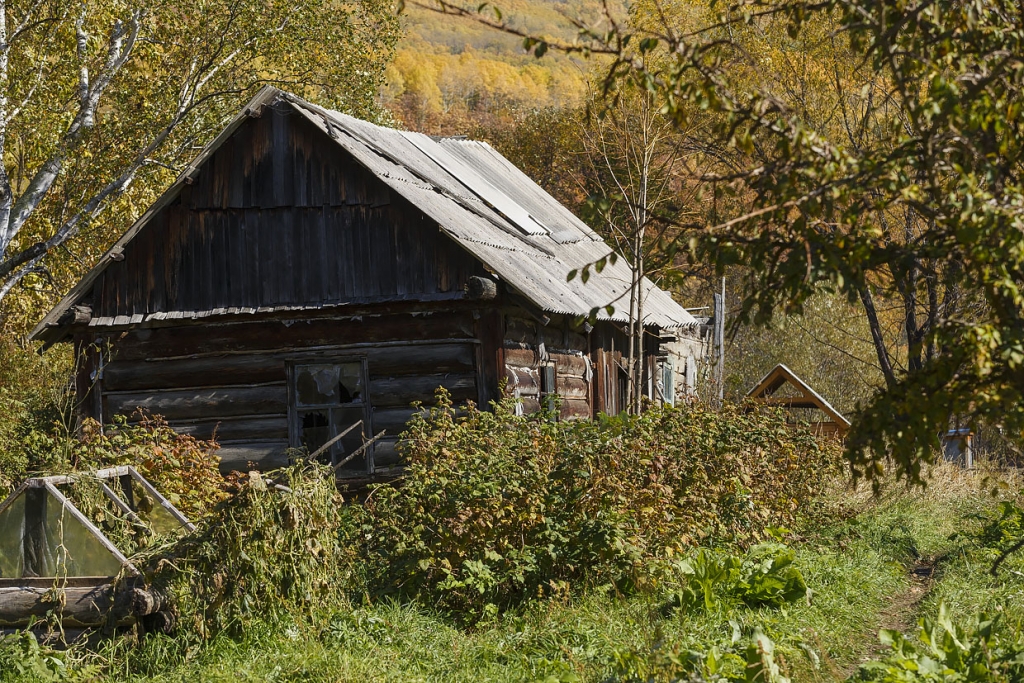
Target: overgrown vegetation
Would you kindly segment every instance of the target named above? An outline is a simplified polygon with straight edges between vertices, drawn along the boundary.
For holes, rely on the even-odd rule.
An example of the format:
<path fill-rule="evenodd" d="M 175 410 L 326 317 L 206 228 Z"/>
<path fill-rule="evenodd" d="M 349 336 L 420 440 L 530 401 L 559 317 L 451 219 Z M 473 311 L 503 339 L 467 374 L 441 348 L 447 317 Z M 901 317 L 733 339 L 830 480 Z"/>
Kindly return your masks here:
<path fill-rule="evenodd" d="M 705 681 L 864 680 L 959 680 L 911 677 L 911 665 L 938 659 L 930 643 L 913 644 L 914 624 L 920 612 L 953 671 L 957 660 L 976 665 L 982 652 L 995 657 L 985 665 L 1013 673 L 1024 603 L 1009 572 L 980 585 L 976 578 L 992 556 L 992 525 L 1009 516 L 990 499 L 982 475 L 942 471 L 926 494 L 893 489 L 879 499 L 845 488 L 834 445 L 817 446 L 806 434 L 784 428 L 780 415 L 729 407 L 721 414 L 696 405 L 600 423 L 555 423 L 542 416 L 519 417 L 504 403 L 492 413 L 460 412 L 444 397 L 412 425 L 405 445 L 411 465 L 404 481 L 375 489 L 361 505 L 345 505 L 321 467 L 308 464 L 241 480 L 193 535 L 149 555 L 147 576 L 173 593 L 179 626 L 175 636 L 126 634 L 100 644 L 56 652 L 23 635 L 0 645 L 0 661 L 13 663 L 0 680 L 49 680 L 101 674 L 113 680 L 358 679 Z M 907 572 L 922 563 L 938 567 L 942 577 L 926 599 L 886 616 L 918 584 Z M 896 649 L 880 652 L 878 664 L 858 670 L 860 659 L 874 650 L 878 628 L 888 628 Z M 978 606 L 1001 618 L 974 623 Z"/>
<path fill-rule="evenodd" d="M 681 410 L 667 409 L 597 422 L 583 421 L 555 422 L 545 415 L 517 417 L 512 398 L 495 405 L 492 413 L 471 409 L 460 419 L 446 392 L 439 392 L 436 407 L 414 420 L 405 436 L 407 471 L 400 487 L 379 487 L 367 498 L 361 536 L 366 539 L 367 560 L 380 578 L 374 592 L 421 600 L 471 620 L 529 599 L 603 585 L 622 592 L 655 588 L 675 571 L 673 562 L 698 544 L 730 543 L 745 545 L 765 538 L 766 528 L 794 523 L 839 471 L 839 447 L 836 443 L 816 441 L 810 434 L 788 429 L 781 414 L 734 405 L 718 412 L 696 404 Z"/>

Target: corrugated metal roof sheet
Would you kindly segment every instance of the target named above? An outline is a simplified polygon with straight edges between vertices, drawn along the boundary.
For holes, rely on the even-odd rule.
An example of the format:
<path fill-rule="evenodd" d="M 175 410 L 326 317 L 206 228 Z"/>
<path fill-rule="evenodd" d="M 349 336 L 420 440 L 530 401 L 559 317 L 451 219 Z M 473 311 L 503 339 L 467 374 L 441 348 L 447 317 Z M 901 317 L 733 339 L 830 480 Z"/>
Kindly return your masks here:
<path fill-rule="evenodd" d="M 175 198 L 189 175 L 242 123 L 250 109 L 284 100 L 324 132 L 370 172 L 438 223 L 442 230 L 485 265 L 514 290 L 541 309 L 552 313 L 585 316 L 596 310 L 599 318 L 626 322 L 631 271 L 622 259 L 606 265 L 600 274 L 592 269 L 588 282 L 567 279 L 568 274 L 609 256 L 611 248 L 589 227 L 486 143 L 460 139 L 434 140 L 426 136 L 386 128 L 320 107 L 283 92 L 269 87 L 260 92 L 241 114 L 207 147 L 168 190 L 34 329 L 31 337 L 56 341 L 47 333 L 70 307 L 86 294 L 100 272 L 111 262 L 110 255 L 130 240 L 159 209 Z M 698 322 L 669 295 L 645 278 L 642 288 L 645 296 L 645 324 L 669 328 L 695 326 Z M 180 316 L 172 312 L 152 313 L 146 319 L 174 319 Z M 179 317 L 202 317 L 213 312 L 187 312 Z M 102 321 L 107 324 L 131 324 L 131 319 Z"/>
<path fill-rule="evenodd" d="M 567 281 L 568 274 L 608 256 L 612 251 L 596 233 L 485 142 L 446 138 L 435 143 L 425 136 L 380 127 L 340 113 L 319 108 L 291 95 L 283 96 L 325 131 L 334 130 L 333 138 L 379 178 L 438 222 L 443 230 L 471 252 L 514 289 L 544 311 L 570 315 L 588 315 L 597 309 L 598 317 L 626 322 L 631 271 L 622 259 L 606 265 L 600 274 L 593 270 L 587 284 L 578 277 Z M 645 323 L 670 328 L 697 325 L 697 321 L 667 293 L 645 278 L 642 288 L 645 298 Z M 406 172 L 422 179 L 427 186 L 397 180 Z M 505 200 L 516 203 L 517 211 L 503 210 L 498 204 Z M 481 193 L 473 190 L 478 178 L 486 184 Z M 499 197 L 488 193 L 497 189 Z M 533 228 L 524 216 L 540 229 Z"/>

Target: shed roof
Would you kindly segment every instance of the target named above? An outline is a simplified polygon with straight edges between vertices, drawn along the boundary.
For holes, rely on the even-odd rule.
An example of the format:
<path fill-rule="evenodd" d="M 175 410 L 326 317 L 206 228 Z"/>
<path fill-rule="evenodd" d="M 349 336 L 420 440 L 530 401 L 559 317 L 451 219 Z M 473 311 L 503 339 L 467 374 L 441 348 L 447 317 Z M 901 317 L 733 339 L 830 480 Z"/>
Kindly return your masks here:
<path fill-rule="evenodd" d="M 826 400 L 784 364 L 778 364 L 755 385 L 747 394 L 748 398 L 762 401 L 767 404 L 787 408 L 794 408 L 819 409 L 835 424 L 841 433 L 845 433 L 852 424 Z M 773 397 L 774 393 L 785 385 L 789 384 L 797 390 L 799 396 L 779 397 Z"/>
<path fill-rule="evenodd" d="M 598 318 L 626 322 L 631 271 L 623 260 L 608 264 L 585 283 L 578 277 L 568 281 L 569 273 L 608 257 L 613 252 L 600 236 L 485 142 L 453 138 L 439 138 L 383 127 L 320 107 L 273 87 L 264 88 L 210 145 L 206 146 L 175 182 L 100 260 L 97 264 L 34 329 L 31 337 L 53 343 L 68 334 L 59 322 L 89 291 L 93 282 L 152 217 L 179 194 L 184 184 L 244 121 L 263 106 L 286 104 L 311 122 L 378 179 L 438 223 L 441 229 L 510 287 L 540 309 L 551 313 L 586 316 L 595 311 Z M 642 289 L 645 297 L 645 324 L 666 328 L 693 327 L 699 323 L 667 293 L 645 278 Z M 129 324 L 177 316 L 164 311 L 130 320 Z M 93 320 L 93 324 L 114 322 Z"/>

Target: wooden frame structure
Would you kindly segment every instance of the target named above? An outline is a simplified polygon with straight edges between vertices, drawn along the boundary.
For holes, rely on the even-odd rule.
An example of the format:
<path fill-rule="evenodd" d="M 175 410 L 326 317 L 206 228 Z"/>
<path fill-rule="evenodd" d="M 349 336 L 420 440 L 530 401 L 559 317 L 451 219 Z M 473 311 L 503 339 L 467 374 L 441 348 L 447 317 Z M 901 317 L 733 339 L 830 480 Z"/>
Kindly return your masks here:
<path fill-rule="evenodd" d="M 153 501 L 184 529 L 191 531 L 196 527 L 133 466 L 120 466 L 83 473 L 34 477 L 26 480 L 10 495 L 0 503 L 0 515 L 4 515 L 19 499 L 26 498 L 22 524 L 4 530 L 21 529 L 20 543 L 25 549 L 21 564 L 21 576 L 0 576 L 0 628 L 23 627 L 34 618 L 42 619 L 58 611 L 64 624 L 78 627 L 97 626 L 109 623 L 124 624 L 160 613 L 156 620 L 167 626 L 172 618 L 164 610 L 163 598 L 138 585 L 142 575 L 125 555 L 58 487 L 84 480 L 95 480 L 106 497 L 119 512 L 134 523 L 141 523 L 131 483 L 137 483 Z M 44 564 L 29 547 L 40 548 L 46 545 L 46 531 L 29 522 L 30 515 L 38 521 L 46 517 L 46 497 L 60 506 L 61 510 L 82 527 L 78 532 L 91 536 L 118 564 L 127 578 L 120 583 L 114 574 L 98 576 L 75 575 L 43 576 Z M 29 496 L 36 498 L 30 503 L 39 509 L 30 510 Z M 64 546 L 66 538 L 60 537 L 59 545 Z"/>
<path fill-rule="evenodd" d="M 822 436 L 844 436 L 850 427 L 850 422 L 819 394 L 784 364 L 779 364 L 763 378 L 747 393 L 746 397 L 768 405 L 790 409 L 818 409 L 829 419 L 809 423 L 813 432 Z M 798 392 L 798 396 L 775 396 L 774 394 L 787 384 Z"/>

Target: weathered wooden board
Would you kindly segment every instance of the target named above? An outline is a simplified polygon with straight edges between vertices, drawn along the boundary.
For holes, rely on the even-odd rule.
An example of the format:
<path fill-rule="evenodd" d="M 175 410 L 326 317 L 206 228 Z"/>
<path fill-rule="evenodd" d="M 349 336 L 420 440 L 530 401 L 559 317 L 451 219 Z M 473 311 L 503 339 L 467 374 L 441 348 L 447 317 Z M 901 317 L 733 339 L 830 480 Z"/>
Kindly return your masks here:
<path fill-rule="evenodd" d="M 163 598 L 142 589 L 122 589 L 116 592 L 110 583 L 91 586 L 69 586 L 63 589 L 64 605 L 60 606 L 52 600 L 52 586 L 32 586 L 0 587 L 0 626 L 25 626 L 31 618 L 44 619 L 49 613 L 59 611 L 64 626 L 100 626 L 110 622 L 117 624 L 131 623 L 134 618 L 153 613 L 163 606 Z"/>
<path fill-rule="evenodd" d="M 567 376 L 583 378 L 587 372 L 587 362 L 585 358 L 578 356 L 562 354 L 552 354 L 550 359 L 556 363 L 557 374 L 561 376 Z"/>
<path fill-rule="evenodd" d="M 522 367 L 510 367 L 507 364 L 505 370 L 507 382 L 507 391 L 516 395 L 523 396 L 538 396 L 540 392 L 540 379 L 539 374 L 536 368 Z"/>
<path fill-rule="evenodd" d="M 589 384 L 581 378 L 572 376 L 562 376 L 560 375 L 556 377 L 557 391 L 558 395 L 566 399 L 573 399 L 586 401 L 589 394 Z"/>
<path fill-rule="evenodd" d="M 402 407 L 392 408 L 380 407 L 373 410 L 372 423 L 372 432 L 375 434 L 382 430 L 386 430 L 388 437 L 397 436 L 404 430 L 406 425 L 413 415 L 421 411 L 408 407 Z"/>
<path fill-rule="evenodd" d="M 538 362 L 536 350 L 532 348 L 506 348 L 504 354 L 505 361 L 506 365 L 520 367 L 536 367 Z"/>
<path fill-rule="evenodd" d="M 413 401 L 432 402 L 436 389 L 442 386 L 450 391 L 454 401 L 459 402 L 476 398 L 476 373 L 450 373 L 413 376 L 394 377 L 371 379 L 369 389 L 369 395 L 372 405 L 379 407 L 409 406 Z"/>
<path fill-rule="evenodd" d="M 241 128 L 204 164 L 191 186 L 186 186 L 177 201 L 157 214 L 148 225 L 124 247 L 123 260 L 110 264 L 95 282 L 93 308 L 95 317 L 130 316 L 160 311 L 202 311 L 239 306 L 256 307 L 339 303 L 353 300 L 461 293 L 471 275 L 487 275 L 480 264 L 428 221 L 416 207 L 392 194 L 385 184 L 353 161 L 338 146 L 322 144 L 323 136 L 308 120 L 284 107 L 270 108 L 257 120 Z"/>
<path fill-rule="evenodd" d="M 137 409 L 141 409 L 151 414 L 161 415 L 170 421 L 198 419 L 204 417 L 216 416 L 222 418 L 245 415 L 284 415 L 287 411 L 287 390 L 284 382 L 255 386 L 233 386 L 197 389 L 162 390 L 147 392 L 105 392 L 105 414 L 119 413 L 129 415 Z"/>
<path fill-rule="evenodd" d="M 236 354 L 258 351 L 282 351 L 357 344 L 368 345 L 391 342 L 435 340 L 473 339 L 473 319 L 468 312 L 443 311 L 431 314 L 364 316 L 359 320 L 312 318 L 296 320 L 275 320 L 130 330 L 118 336 L 116 360 L 162 359 L 207 354 L 211 355 Z"/>
<path fill-rule="evenodd" d="M 215 385 L 256 384 L 285 380 L 285 365 L 282 358 L 264 354 L 224 355 L 212 357 L 154 361 L 138 360 L 129 361 L 116 358 L 104 367 L 104 388 L 108 391 L 131 391 L 186 387 L 199 387 Z"/>
<path fill-rule="evenodd" d="M 216 434 L 216 438 L 219 443 L 234 441 L 273 440 L 288 441 L 288 422 L 285 414 L 263 416 L 251 416 L 171 422 L 169 426 L 179 433 L 193 436 L 200 439 L 209 440 Z"/>
<path fill-rule="evenodd" d="M 254 463 L 257 469 L 265 470 L 282 467 L 288 464 L 287 451 L 289 442 L 285 441 L 249 441 L 224 442 L 217 454 L 221 458 L 220 467 L 221 472 L 229 472 L 233 470 L 246 471 L 251 470 L 250 463 Z"/>
<path fill-rule="evenodd" d="M 367 349 L 365 353 L 371 378 L 424 374 L 454 373 L 461 374 L 473 372 L 475 363 L 475 354 L 474 345 L 466 343 L 439 343 L 439 344 L 379 347 Z"/>
<path fill-rule="evenodd" d="M 591 419 L 593 416 L 590 404 L 585 400 L 567 399 L 563 399 L 560 408 L 560 419 Z"/>

